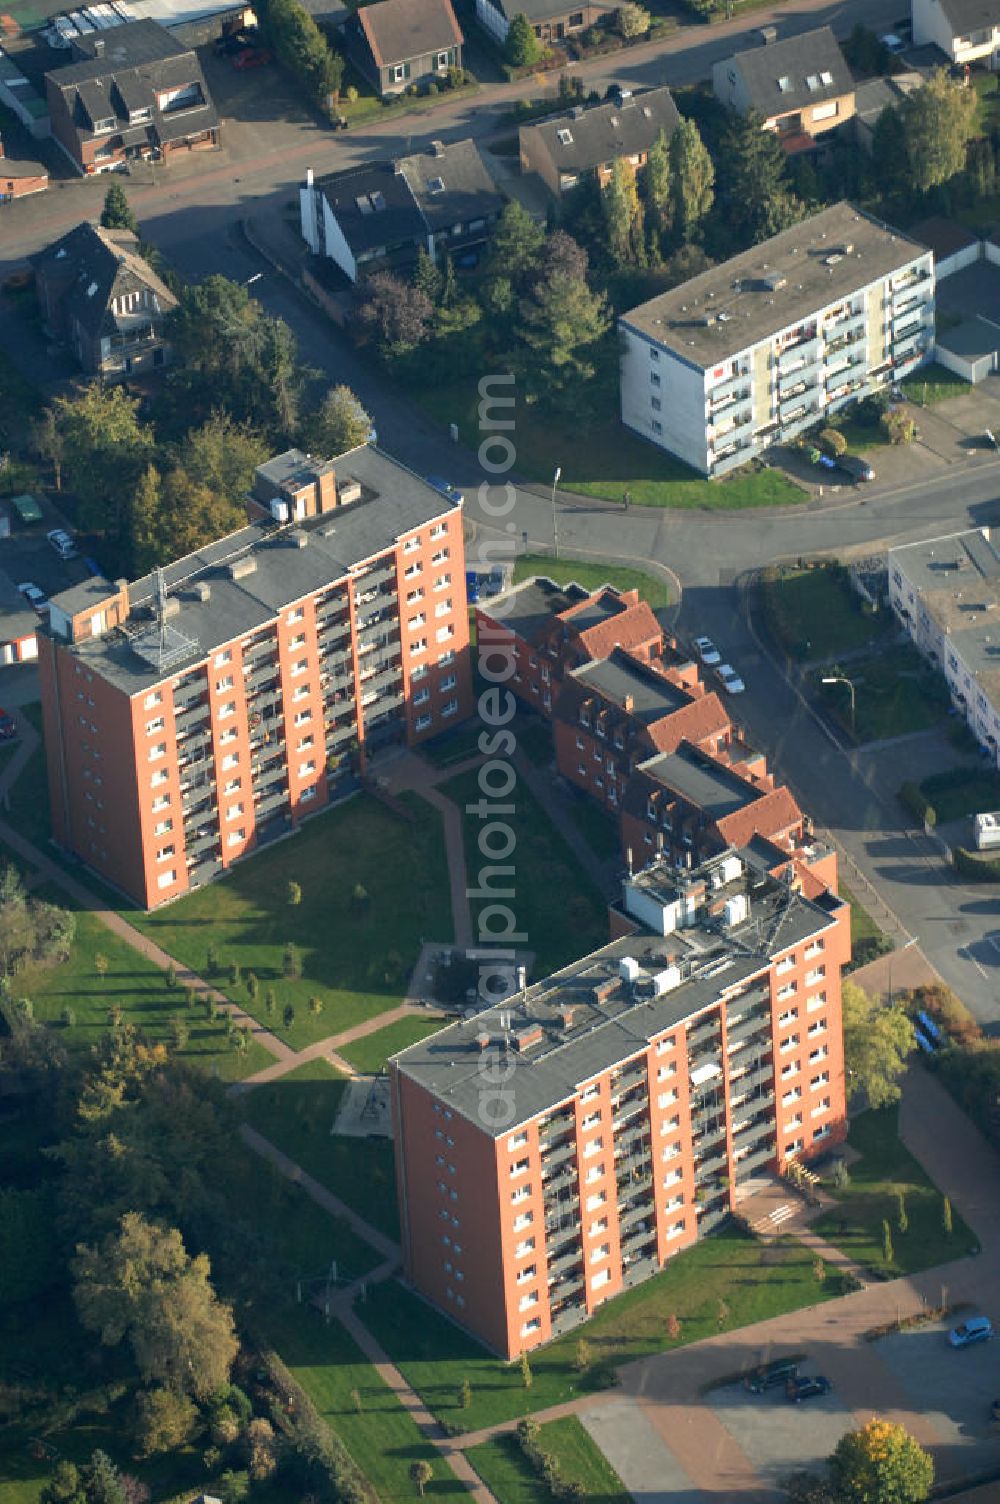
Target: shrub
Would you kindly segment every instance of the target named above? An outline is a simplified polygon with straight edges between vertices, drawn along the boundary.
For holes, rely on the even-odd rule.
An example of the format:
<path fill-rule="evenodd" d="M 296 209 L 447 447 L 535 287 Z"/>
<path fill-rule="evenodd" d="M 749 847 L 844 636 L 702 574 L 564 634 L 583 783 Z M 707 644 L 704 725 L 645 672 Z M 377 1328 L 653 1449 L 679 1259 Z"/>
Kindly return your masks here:
<path fill-rule="evenodd" d="M 900 445 L 911 443 L 916 435 L 916 426 L 912 418 L 903 410 L 898 408 L 889 410 L 882 414 L 880 422 L 891 444 Z"/>
<path fill-rule="evenodd" d="M 819 444 L 830 456 L 837 458 L 847 450 L 847 441 L 843 433 L 836 429 L 826 427 L 819 434 Z"/>
<path fill-rule="evenodd" d="M 976 882 L 1000 882 L 1000 857 L 987 857 L 960 847 L 954 847 L 952 851 L 952 861 L 957 873 Z"/>
<path fill-rule="evenodd" d="M 176 966 L 171 962 L 166 972 L 166 985 L 171 989 L 175 989 L 178 984 L 178 976 Z"/>

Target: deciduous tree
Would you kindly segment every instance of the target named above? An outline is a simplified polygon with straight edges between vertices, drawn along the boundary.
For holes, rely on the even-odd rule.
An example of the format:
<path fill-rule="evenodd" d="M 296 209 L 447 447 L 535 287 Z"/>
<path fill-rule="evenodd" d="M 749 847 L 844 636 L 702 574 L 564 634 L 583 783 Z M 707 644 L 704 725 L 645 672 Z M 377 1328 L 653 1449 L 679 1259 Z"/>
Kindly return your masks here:
<path fill-rule="evenodd" d="M 203 1398 L 226 1383 L 238 1347 L 231 1308 L 218 1301 L 211 1284 L 209 1261 L 204 1255 L 189 1258 L 179 1232 L 130 1211 L 122 1217 L 119 1228 L 96 1245 L 80 1245 L 72 1264 L 75 1301 L 82 1326 L 99 1334 L 103 1344 L 114 1347 L 127 1339 L 144 1380 Z"/>
<path fill-rule="evenodd" d="M 351 389 L 342 383 L 328 389 L 314 415 L 306 422 L 307 444 L 317 453 L 327 457 L 335 457 L 366 442 L 374 426 L 371 418 Z"/>
<path fill-rule="evenodd" d="M 651 23 L 650 13 L 632 0 L 628 0 L 618 9 L 616 17 L 618 28 L 623 38 L 627 40 L 635 40 L 648 33 Z"/>
<path fill-rule="evenodd" d="M 670 158 L 674 224 L 678 234 L 685 243 L 695 238 L 714 201 L 715 169 L 694 120 L 681 119 L 674 131 L 670 143 Z"/>
<path fill-rule="evenodd" d="M 829 1466 L 835 1495 L 842 1504 L 919 1504 L 928 1497 L 934 1479 L 934 1466 L 930 1456 L 903 1427 L 875 1417 L 860 1430 L 849 1431 L 839 1442 L 830 1459 Z"/>
<path fill-rule="evenodd" d="M 933 73 L 924 85 L 905 98 L 900 105 L 900 114 L 905 133 L 911 189 L 922 192 L 949 181 L 965 168 L 967 143 L 975 127 L 978 102 L 976 91 L 950 79 L 942 68 Z"/>
<path fill-rule="evenodd" d="M 899 1079 L 905 1070 L 906 1060 L 915 1043 L 913 1027 L 901 1004 L 884 1005 L 871 997 L 853 982 L 845 981 L 842 994 L 842 1008 L 845 1063 L 850 1094 L 863 1093 L 872 1108 L 881 1108 L 897 1101 L 900 1095 Z"/>
<path fill-rule="evenodd" d="M 153 431 L 138 420 L 139 399 L 130 397 L 120 386 L 103 387 L 94 382 L 77 395 L 57 397 L 52 405 L 70 484 L 77 497 L 77 519 L 82 529 L 109 534 L 115 542 L 126 539 L 128 510 L 135 484 L 149 462 L 153 448 Z"/>
<path fill-rule="evenodd" d="M 198 1421 L 198 1411 L 188 1396 L 173 1389 L 160 1387 L 141 1392 L 137 1398 L 133 1433 L 137 1455 L 144 1458 L 183 1447 L 191 1439 Z"/>
<path fill-rule="evenodd" d="M 603 191 L 602 197 L 607 233 L 608 247 L 616 267 L 641 266 L 645 263 L 645 246 L 643 208 L 639 199 L 635 172 L 626 159 L 619 157 L 614 162 L 609 180 Z"/>
<path fill-rule="evenodd" d="M 372 343 L 385 361 L 391 362 L 411 353 L 427 338 L 433 314 L 433 306 L 424 292 L 390 272 L 384 271 L 369 276 L 361 291 L 361 301 L 355 313 L 355 324 L 363 340 Z"/>

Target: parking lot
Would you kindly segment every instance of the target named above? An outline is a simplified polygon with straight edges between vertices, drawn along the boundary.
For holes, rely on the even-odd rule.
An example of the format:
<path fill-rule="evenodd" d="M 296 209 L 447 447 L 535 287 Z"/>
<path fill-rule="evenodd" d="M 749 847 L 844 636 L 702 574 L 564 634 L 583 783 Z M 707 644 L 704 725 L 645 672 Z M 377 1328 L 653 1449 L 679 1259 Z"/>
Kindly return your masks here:
<path fill-rule="evenodd" d="M 48 531 L 58 528 L 68 529 L 65 520 L 44 496 L 37 495 L 43 511 L 43 520 L 27 525 L 20 524 L 8 500 L 0 499 L 0 512 L 10 517 L 12 535 L 0 538 L 0 664 L 19 656 L 26 659 L 36 655 L 29 649 L 11 647 L 15 643 L 24 644 L 42 618 L 18 589 L 22 584 L 33 584 L 49 599 L 92 573 L 82 554 L 68 560 L 61 558 L 45 537 Z"/>

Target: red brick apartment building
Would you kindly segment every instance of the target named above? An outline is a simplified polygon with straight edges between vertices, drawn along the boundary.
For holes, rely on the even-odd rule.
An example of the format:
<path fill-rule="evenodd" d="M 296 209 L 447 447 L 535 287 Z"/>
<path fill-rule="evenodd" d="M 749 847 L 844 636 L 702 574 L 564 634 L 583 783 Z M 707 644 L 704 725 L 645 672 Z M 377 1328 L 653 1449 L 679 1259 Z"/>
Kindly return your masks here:
<path fill-rule="evenodd" d="M 498 646 L 508 642 L 516 668 L 509 687 L 526 705 L 551 718 L 557 689 L 565 673 L 592 660 L 605 657 L 616 647 L 623 647 L 645 662 L 664 653 L 663 633 L 649 605 L 639 599 L 637 590 L 622 592 L 607 584 L 593 593 L 574 583 L 563 587 L 544 577 L 533 577 L 488 604 L 477 605 L 476 616 L 479 633 Z"/>
<path fill-rule="evenodd" d="M 421 1294 L 507 1359 L 546 1342 L 584 1320 L 605 1300 L 649 1276 L 725 1218 L 761 1173 L 827 1148 L 845 1135 L 845 1101 L 841 1019 L 841 968 L 850 955 L 849 906 L 818 881 L 808 898 L 794 864 L 755 845 L 720 854 L 692 871 L 677 871 L 664 857 L 623 882 L 621 899 L 612 909 L 612 942 L 506 1002 L 448 1027 L 389 1061 L 406 1276 Z"/>
<path fill-rule="evenodd" d="M 292 449 L 257 469 L 248 526 L 135 583 L 94 578 L 52 598 L 48 628 L 39 634 L 39 657 L 53 829 L 57 841 L 140 905 L 150 909 L 198 886 L 349 790 L 368 753 L 391 741 L 419 742 L 469 715 L 472 707 L 461 509 L 377 449 L 364 446 L 325 463 Z"/>
<path fill-rule="evenodd" d="M 555 703 L 553 725 L 557 767 L 562 775 L 616 814 L 621 811 L 624 792 L 636 765 L 659 753 L 673 753 L 684 739 L 717 753 L 728 745 L 734 734 L 728 715 L 715 692 L 706 692 L 692 663 L 670 668 L 655 660 L 646 663 L 628 651 L 616 648 L 609 655 L 570 672 L 565 678 Z"/>

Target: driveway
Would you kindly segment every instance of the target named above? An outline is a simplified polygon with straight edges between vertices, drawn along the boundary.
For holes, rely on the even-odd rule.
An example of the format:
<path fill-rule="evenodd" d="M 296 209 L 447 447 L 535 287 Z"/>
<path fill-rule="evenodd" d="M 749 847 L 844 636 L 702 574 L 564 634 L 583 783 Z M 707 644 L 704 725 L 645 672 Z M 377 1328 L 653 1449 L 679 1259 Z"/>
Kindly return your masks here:
<path fill-rule="evenodd" d="M 842 1434 L 878 1414 L 905 1426 L 933 1455 L 939 1479 L 950 1481 L 1000 1463 L 1000 1443 L 989 1431 L 989 1403 L 1000 1391 L 994 1343 L 956 1353 L 945 1341 L 946 1326 L 937 1322 L 870 1343 L 864 1333 L 942 1302 L 962 1302 L 1000 1322 L 1000 1160 L 933 1077 L 915 1066 L 906 1079 L 900 1121 L 904 1141 L 978 1234 L 983 1252 L 911 1278 L 872 1285 L 858 1293 L 628 1365 L 622 1371 L 622 1387 L 606 1401 L 580 1403 L 579 1417 L 635 1496 L 659 1504 L 695 1504 L 712 1499 L 739 1499 L 741 1504 L 775 1504 L 777 1479 L 796 1468 L 817 1466 L 830 1454 Z M 709 1387 L 765 1358 L 805 1352 L 802 1372 L 825 1374 L 833 1383 L 832 1394 L 795 1407 L 780 1392 L 754 1397 L 736 1385 Z"/>

